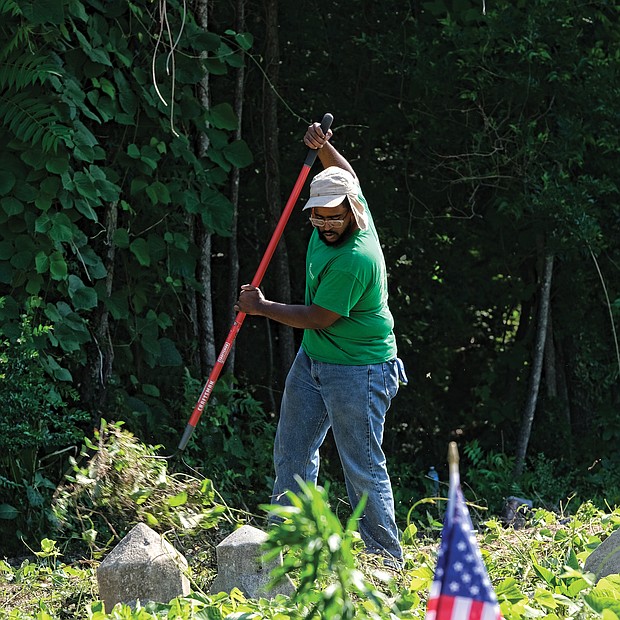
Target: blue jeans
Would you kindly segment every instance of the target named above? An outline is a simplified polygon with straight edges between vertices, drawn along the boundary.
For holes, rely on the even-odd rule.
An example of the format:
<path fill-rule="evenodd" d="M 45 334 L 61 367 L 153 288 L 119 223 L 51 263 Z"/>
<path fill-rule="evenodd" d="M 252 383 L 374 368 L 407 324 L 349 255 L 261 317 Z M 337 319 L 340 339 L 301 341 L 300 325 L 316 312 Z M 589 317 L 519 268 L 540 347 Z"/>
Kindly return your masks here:
<path fill-rule="evenodd" d="M 363 494 L 367 493 L 367 502 L 358 528 L 368 552 L 386 554 L 400 560 L 402 556 L 394 514 L 394 501 L 382 446 L 385 415 L 398 389 L 398 377 L 396 360 L 378 364 L 359 366 L 338 365 L 311 360 L 304 351 L 300 349 L 287 377 L 274 449 L 275 480 L 272 501 L 278 504 L 287 504 L 286 491 L 299 492 L 295 478 L 296 474 L 307 482 L 317 483 L 319 468 L 319 449 L 331 427 L 343 469 L 346 487 L 352 507 L 356 507 Z"/>

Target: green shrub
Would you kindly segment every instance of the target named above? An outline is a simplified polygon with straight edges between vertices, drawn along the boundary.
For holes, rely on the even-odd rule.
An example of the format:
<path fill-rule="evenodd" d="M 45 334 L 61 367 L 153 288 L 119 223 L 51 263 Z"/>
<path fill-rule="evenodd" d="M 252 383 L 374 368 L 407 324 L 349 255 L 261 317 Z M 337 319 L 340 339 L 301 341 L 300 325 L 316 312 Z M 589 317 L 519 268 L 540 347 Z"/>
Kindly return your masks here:
<path fill-rule="evenodd" d="M 255 399 L 249 389 L 241 388 L 233 377 L 226 375 L 218 381 L 189 442 L 184 457 L 186 463 L 212 477 L 219 491 L 229 504 L 243 507 L 253 513 L 271 494 L 273 479 L 273 467 L 272 456 L 275 433 L 275 417 L 264 410 L 260 402 Z M 187 373 L 185 379 L 185 408 L 188 418 L 203 387 Z"/>
<path fill-rule="evenodd" d="M 0 421 L 0 535 L 10 549 L 20 549 L 23 541 L 30 544 L 40 540 L 48 523 L 47 516 L 52 495 L 66 468 L 69 452 L 76 452 L 90 416 L 77 406 L 77 394 L 70 385 L 51 377 L 46 370 L 50 362 L 41 357 L 36 344 L 50 328 L 39 325 L 33 327 L 30 315 L 23 315 L 19 334 L 14 340 L 0 339 L 0 402 L 3 406 Z"/>

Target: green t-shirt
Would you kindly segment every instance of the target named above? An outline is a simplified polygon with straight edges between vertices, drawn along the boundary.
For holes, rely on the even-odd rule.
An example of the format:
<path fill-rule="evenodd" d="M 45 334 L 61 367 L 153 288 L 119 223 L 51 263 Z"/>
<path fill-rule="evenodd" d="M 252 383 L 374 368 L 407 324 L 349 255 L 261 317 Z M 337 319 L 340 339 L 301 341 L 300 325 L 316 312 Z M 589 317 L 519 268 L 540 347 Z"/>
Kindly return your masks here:
<path fill-rule="evenodd" d="M 357 230 L 341 245 L 331 246 L 324 243 L 314 230 L 309 242 L 306 260 L 306 284 L 305 301 L 306 305 L 314 304 L 342 315 L 335 323 L 326 329 L 305 330 L 301 346 L 309 357 L 317 361 L 347 365 L 360 365 L 381 363 L 396 357 L 397 349 L 393 331 L 394 321 L 388 306 L 387 278 L 384 258 L 374 224 L 369 213 L 369 225 L 366 231 Z"/>

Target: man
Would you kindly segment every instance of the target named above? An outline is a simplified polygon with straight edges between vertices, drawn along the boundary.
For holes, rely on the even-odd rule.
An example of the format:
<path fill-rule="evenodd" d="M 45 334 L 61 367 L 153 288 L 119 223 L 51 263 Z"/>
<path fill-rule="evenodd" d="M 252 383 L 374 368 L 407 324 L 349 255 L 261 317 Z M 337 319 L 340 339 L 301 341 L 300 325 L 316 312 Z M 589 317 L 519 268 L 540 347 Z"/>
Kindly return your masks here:
<path fill-rule="evenodd" d="M 268 318 L 304 331 L 302 344 L 286 380 L 274 449 L 275 481 L 272 498 L 275 503 L 285 503 L 287 490 L 299 491 L 295 476 L 309 482 L 317 483 L 319 467 L 319 449 L 331 427 L 343 469 L 348 494 L 353 509 L 367 493 L 367 502 L 359 524 L 359 531 L 368 552 L 387 556 L 387 563 L 400 564 L 402 556 L 394 514 L 394 501 L 382 446 L 385 414 L 398 389 L 400 362 L 397 358 L 392 316 L 387 305 L 387 279 L 384 259 L 373 221 L 351 165 L 330 143 L 331 130 L 324 134 L 318 122 L 307 129 L 303 142 L 309 147 L 317 150 L 324 169 L 311 182 L 309 199 L 303 210 L 310 210 L 310 221 L 314 228 L 307 250 L 305 305 L 282 304 L 265 299 L 260 289 L 244 284 L 234 310 Z"/>

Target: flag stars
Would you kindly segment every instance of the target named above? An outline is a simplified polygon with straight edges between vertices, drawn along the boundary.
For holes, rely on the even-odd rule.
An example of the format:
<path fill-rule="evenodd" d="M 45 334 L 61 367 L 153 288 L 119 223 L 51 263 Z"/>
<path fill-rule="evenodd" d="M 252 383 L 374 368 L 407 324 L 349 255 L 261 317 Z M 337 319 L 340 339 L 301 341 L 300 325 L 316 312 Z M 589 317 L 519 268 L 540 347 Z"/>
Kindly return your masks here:
<path fill-rule="evenodd" d="M 461 572 L 463 569 L 463 564 L 460 562 L 455 562 L 453 566 L 454 570 L 457 572 Z"/>

